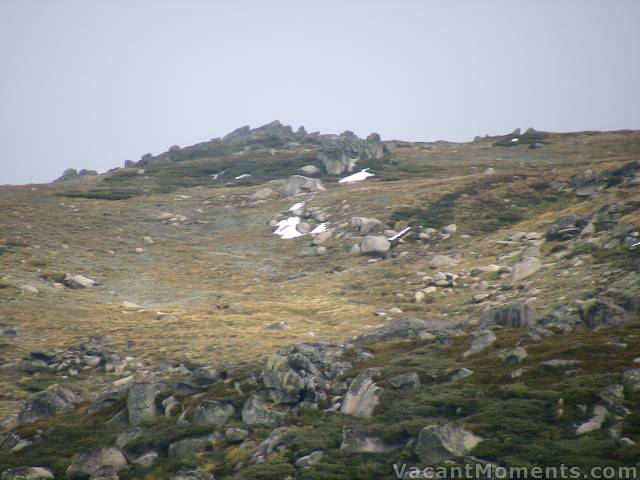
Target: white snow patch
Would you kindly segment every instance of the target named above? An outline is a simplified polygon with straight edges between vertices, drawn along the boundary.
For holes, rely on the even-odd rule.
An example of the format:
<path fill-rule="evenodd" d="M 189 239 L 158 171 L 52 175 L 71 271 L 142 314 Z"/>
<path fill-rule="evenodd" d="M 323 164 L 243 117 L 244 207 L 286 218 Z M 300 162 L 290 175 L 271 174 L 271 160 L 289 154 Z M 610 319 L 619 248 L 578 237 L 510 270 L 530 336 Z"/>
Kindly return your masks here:
<path fill-rule="evenodd" d="M 512 138 L 511 141 L 513 143 L 517 143 L 519 140 L 519 138 Z"/>
<path fill-rule="evenodd" d="M 640 242 L 638 242 L 632 245 L 631 246 L 630 248 L 634 248 L 638 246 L 640 246 Z"/>
<path fill-rule="evenodd" d="M 306 202 L 300 202 L 295 204 L 291 207 L 290 207 L 288 211 L 291 211 L 298 210 L 304 207 L 305 203 Z"/>
<path fill-rule="evenodd" d="M 369 177 L 376 176 L 372 173 L 368 172 L 369 168 L 366 168 L 356 173 L 343 178 L 339 180 L 339 183 L 350 183 L 364 180 Z"/>
<path fill-rule="evenodd" d="M 324 232 L 327 230 L 328 223 L 324 222 L 326 223 L 322 223 L 315 227 L 310 233 L 312 234 L 316 234 Z"/>
<path fill-rule="evenodd" d="M 250 177 L 252 175 L 245 173 L 235 177 L 236 180 L 238 180 Z"/>
<path fill-rule="evenodd" d="M 214 180 L 218 180 L 226 171 L 227 170 L 212 174 L 211 173 L 211 178 Z"/>
<path fill-rule="evenodd" d="M 303 234 L 298 231 L 296 227 L 300 222 L 300 218 L 295 216 L 286 219 L 278 222 L 276 230 L 272 233 L 279 236 L 283 239 L 290 239 L 302 236 Z"/>

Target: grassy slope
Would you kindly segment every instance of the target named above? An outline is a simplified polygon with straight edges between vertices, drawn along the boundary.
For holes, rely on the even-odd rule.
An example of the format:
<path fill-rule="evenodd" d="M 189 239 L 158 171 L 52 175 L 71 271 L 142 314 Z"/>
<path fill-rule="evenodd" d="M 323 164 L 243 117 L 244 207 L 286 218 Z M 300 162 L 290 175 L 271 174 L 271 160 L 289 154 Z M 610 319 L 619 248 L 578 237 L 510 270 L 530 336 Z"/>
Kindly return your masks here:
<path fill-rule="evenodd" d="M 513 249 L 496 243 L 509 232 L 538 230 L 563 213 L 590 213 L 613 200 L 628 204 L 639 200 L 637 191 L 613 189 L 590 201 L 550 190 L 550 181 L 567 178 L 588 165 L 601 169 L 636 159 L 640 153 L 638 133 L 595 135 L 551 136 L 544 150 L 492 147 L 490 140 L 464 144 L 435 144 L 429 150 L 415 147 L 392 151 L 399 165 L 373 164 L 379 180 L 348 186 L 330 186 L 329 191 L 308 201 L 312 206 L 333 207 L 349 204 L 338 216 L 364 215 L 380 218 L 393 228 L 409 224 L 438 227 L 455 221 L 467 240 L 459 237 L 428 248 L 415 244 L 400 247 L 409 257 L 374 264 L 346 254 L 347 246 L 337 247 L 326 257 L 301 255 L 310 250 L 307 238 L 284 242 L 272 236 L 266 222 L 292 202 L 274 199 L 257 208 L 240 207 L 244 197 L 264 181 L 288 176 L 294 167 L 312 162 L 304 155 L 185 160 L 171 167 L 151 167 L 143 175 L 95 179 L 38 187 L 37 191 L 16 187 L 0 189 L 0 206 L 6 214 L 1 230 L 0 266 L 7 275 L 0 290 L 2 313 L 21 328 L 18 342 L 3 340 L 0 355 L 9 359 L 52 346 L 64 347 L 98 333 L 109 335 L 115 347 L 149 363 L 165 358 L 212 362 L 231 360 L 252 365 L 279 346 L 319 337 L 340 340 L 384 322 L 372 313 L 395 306 L 418 316 L 474 322 L 482 307 L 468 303 L 474 292 L 465 288 L 418 305 L 411 300 L 433 252 L 463 254 L 460 270 L 492 262 Z M 383 367 L 383 378 L 408 369 L 418 371 L 426 384 L 428 369 L 438 368 L 441 376 L 464 365 L 477 374 L 455 386 L 429 386 L 411 394 L 387 392 L 378 415 L 368 423 L 387 440 L 406 440 L 431 421 L 459 421 L 489 438 L 474 455 L 507 463 L 563 461 L 585 466 L 594 461 L 627 462 L 637 458 L 637 450 L 617 448 L 603 432 L 576 439 L 572 424 L 583 417 L 576 405 L 593 403 L 596 389 L 613 382 L 638 350 L 635 328 L 622 333 L 631 343 L 626 351 L 605 346 L 616 331 L 558 336 L 530 348 L 525 365 L 532 372 L 515 382 L 497 361 L 495 349 L 515 343 L 514 332 L 505 332 L 494 350 L 461 362 L 462 345 L 403 344 L 380 346 L 374 365 Z M 338 450 L 342 425 L 354 419 L 307 412 L 297 420 L 300 430 L 287 453 L 249 471 L 246 478 L 280 478 L 292 468 L 287 462 L 318 448 L 328 451 L 321 465 L 299 478 L 388 478 L 392 459 L 411 459 L 410 450 L 385 456 L 348 455 Z M 541 311 L 616 287 L 616 279 L 638 263 L 637 257 L 619 257 L 598 249 L 581 253 L 585 265 L 576 268 L 566 260 L 542 270 L 535 278 L 535 287 L 541 290 L 535 305 Z M 62 451 L 57 440 L 25 454 L 1 458 L 0 468 L 55 457 L 54 467 L 61 473 L 72 452 L 108 441 L 116 432 L 91 424 L 80 424 L 72 415 L 55 420 L 54 439 L 70 439 Z M 0 413 L 12 412 L 31 390 L 54 380 L 46 378 L 17 379 L 4 376 Z M 102 285 L 88 291 L 56 290 L 42 277 L 51 278 L 69 271 L 95 275 Z M 583 358 L 589 362 L 583 371 L 572 377 L 545 374 L 535 367 L 546 358 Z M 228 448 L 204 459 L 222 477 L 230 472 L 241 453 Z M 209 174 L 225 168 L 238 175 L 250 169 L 255 175 L 248 181 L 212 185 Z M 191 223 L 179 228 L 155 219 L 163 210 L 188 215 Z M 124 192 L 133 198 L 113 201 L 82 197 L 87 192 L 100 192 L 107 199 Z M 21 295 L 16 287 L 26 283 L 36 285 L 43 293 L 32 297 Z M 292 330 L 272 333 L 263 328 L 285 318 Z M 561 395 L 568 403 L 565 417 L 555 418 L 556 403 Z M 118 305 L 125 299 L 144 306 L 141 311 L 125 311 Z M 633 415 L 626 432 L 638 441 L 639 428 Z M 174 313 L 180 320 L 157 320 L 156 311 Z M 177 466 L 164 464 L 147 478 L 163 478 L 163 471 Z M 630 224 L 640 220 L 631 208 L 624 216 Z M 489 178 L 479 174 L 490 165 L 499 173 Z M 526 291 L 505 292 L 507 299 L 524 297 Z M 166 442 L 161 425 L 151 433 Z M 142 243 L 145 234 L 157 240 L 153 246 Z M 146 248 L 143 255 L 132 253 L 137 245 Z M 557 247 L 552 242 L 543 247 L 545 254 Z M 629 406 L 636 409 L 638 398 L 631 398 Z M 73 388 L 87 388 L 78 380 Z"/>

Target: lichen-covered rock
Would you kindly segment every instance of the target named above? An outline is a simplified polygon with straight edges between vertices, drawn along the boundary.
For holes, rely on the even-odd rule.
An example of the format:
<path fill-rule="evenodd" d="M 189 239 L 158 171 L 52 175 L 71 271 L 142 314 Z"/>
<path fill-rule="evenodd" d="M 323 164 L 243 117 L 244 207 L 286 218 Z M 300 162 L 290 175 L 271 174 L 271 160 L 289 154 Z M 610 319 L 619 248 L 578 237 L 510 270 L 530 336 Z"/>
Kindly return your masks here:
<path fill-rule="evenodd" d="M 528 304 L 520 301 L 516 301 L 501 306 L 496 309 L 487 310 L 481 313 L 480 322 L 480 328 L 486 328 L 495 325 L 510 328 L 533 327 L 537 316 L 535 310 Z"/>
<path fill-rule="evenodd" d="M 119 448 L 110 446 L 106 447 L 99 447 L 89 453 L 80 453 L 75 455 L 66 472 L 66 476 L 71 480 L 85 480 L 90 477 L 103 467 L 107 466 L 112 468 L 117 473 L 125 469 L 128 463 L 126 457 Z"/>
<path fill-rule="evenodd" d="M 421 462 L 427 465 L 433 465 L 467 455 L 484 439 L 461 427 L 453 424 L 446 424 L 444 425 L 433 425 L 425 427 L 420 433 L 415 447 L 415 451 Z"/>
<path fill-rule="evenodd" d="M 0 477 L 0 480 L 50 480 L 55 478 L 53 473 L 48 469 L 40 467 L 18 467 L 4 471 Z"/>
<path fill-rule="evenodd" d="M 389 379 L 389 383 L 396 388 L 401 389 L 417 389 L 421 387 L 421 382 L 419 377 L 416 372 L 407 372 L 395 376 Z"/>
<path fill-rule="evenodd" d="M 594 298 L 581 303 L 579 309 L 579 314 L 581 319 L 588 328 L 595 329 L 606 327 L 619 326 L 625 323 L 627 319 L 627 312 L 621 307 L 615 303 L 612 299 L 602 298 Z"/>
<path fill-rule="evenodd" d="M 261 425 L 271 427 L 275 427 L 281 423 L 285 416 L 283 413 L 273 410 L 263 398 L 254 395 L 245 402 L 242 412 L 242 419 L 245 424 L 250 425 Z"/>
<path fill-rule="evenodd" d="M 373 412 L 379 401 L 379 397 L 384 390 L 373 381 L 373 377 L 381 373 L 375 369 L 368 369 L 357 375 L 351 382 L 344 398 L 340 412 L 344 414 L 367 418 L 372 416 Z"/>
<path fill-rule="evenodd" d="M 127 398 L 127 407 L 129 415 L 129 423 L 132 425 L 139 425 L 155 421 L 159 414 L 159 410 L 156 401 L 159 395 L 165 392 L 167 388 L 165 384 L 161 383 L 139 383 L 133 385 L 130 389 Z"/>
<path fill-rule="evenodd" d="M 475 337 L 471 343 L 470 348 L 463 353 L 463 357 L 466 358 L 470 356 L 481 352 L 487 348 L 494 343 L 497 339 L 496 335 L 492 331 L 481 332 L 481 333 Z"/>
<path fill-rule="evenodd" d="M 72 410 L 75 405 L 77 400 L 74 393 L 56 384 L 53 384 L 43 391 L 36 393 L 27 400 L 20 411 L 18 417 L 18 424 L 23 424 L 32 423 L 38 420 L 52 417 L 58 414 Z"/>
<path fill-rule="evenodd" d="M 211 450 L 213 448 L 214 438 L 211 436 L 200 436 L 196 437 L 192 437 L 181 439 L 170 444 L 168 448 L 168 457 L 174 459 L 183 459 L 191 457 L 197 454 Z"/>
<path fill-rule="evenodd" d="M 320 180 L 297 175 L 291 175 L 286 182 L 280 189 L 280 194 L 285 197 L 295 196 L 301 193 L 313 193 L 325 191 L 325 187 Z"/>
<path fill-rule="evenodd" d="M 535 256 L 530 256 L 518 262 L 512 267 L 512 270 L 502 284 L 502 288 L 512 288 L 518 283 L 534 274 L 540 270 L 542 265 L 539 259 L 535 258 Z"/>
<path fill-rule="evenodd" d="M 383 256 L 387 254 L 391 248 L 391 242 L 384 236 L 373 236 L 369 235 L 364 237 L 361 241 L 359 245 L 359 253 L 362 255 L 370 255 Z"/>
<path fill-rule="evenodd" d="M 228 403 L 223 403 L 218 401 L 208 400 L 204 400 L 197 405 L 192 422 L 195 425 L 214 425 L 221 428 L 233 415 L 235 411 L 232 405 Z"/>

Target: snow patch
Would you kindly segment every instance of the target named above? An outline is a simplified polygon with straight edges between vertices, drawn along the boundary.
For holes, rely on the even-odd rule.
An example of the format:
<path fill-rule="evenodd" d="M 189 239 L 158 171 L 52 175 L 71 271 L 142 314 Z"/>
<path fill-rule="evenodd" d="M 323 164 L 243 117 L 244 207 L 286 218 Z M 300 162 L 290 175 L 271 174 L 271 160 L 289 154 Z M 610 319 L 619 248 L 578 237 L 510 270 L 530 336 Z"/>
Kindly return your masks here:
<path fill-rule="evenodd" d="M 236 180 L 238 180 L 250 177 L 252 175 L 245 173 L 235 177 Z"/>
<path fill-rule="evenodd" d="M 292 211 L 301 209 L 305 206 L 305 202 L 299 202 L 290 207 L 288 211 Z"/>
<path fill-rule="evenodd" d="M 324 222 L 326 223 L 322 223 L 315 227 L 310 233 L 312 234 L 316 234 L 321 233 L 326 231 L 328 227 L 328 223 Z"/>
<path fill-rule="evenodd" d="M 296 216 L 293 216 L 278 222 L 276 230 L 272 233 L 279 236 L 283 239 L 290 239 L 302 236 L 303 234 L 298 231 L 296 227 L 300 222 L 300 218 Z"/>
<path fill-rule="evenodd" d="M 366 178 L 376 176 L 372 173 L 368 172 L 369 168 L 366 168 L 356 173 L 343 178 L 339 180 L 339 183 L 350 183 L 365 180 Z"/>

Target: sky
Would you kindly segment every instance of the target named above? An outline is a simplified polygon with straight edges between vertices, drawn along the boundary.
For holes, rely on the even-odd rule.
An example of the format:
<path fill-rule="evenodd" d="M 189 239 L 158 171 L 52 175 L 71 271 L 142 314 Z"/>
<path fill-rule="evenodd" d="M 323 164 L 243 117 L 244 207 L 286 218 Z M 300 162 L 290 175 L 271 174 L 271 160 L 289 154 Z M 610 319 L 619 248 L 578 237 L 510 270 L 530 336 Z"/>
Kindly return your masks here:
<path fill-rule="evenodd" d="M 307 0 L 0 0 L 0 184 L 48 183 L 70 167 L 105 171 L 149 152 L 158 154 L 175 144 L 184 146 L 221 136 L 242 125 L 259 126 L 274 120 L 324 133 L 337 133 L 349 129 L 362 136 L 376 131 L 385 139 L 470 141 L 477 135 L 507 133 L 518 127 L 554 131 L 640 129 L 640 0 L 569 0 L 438 0 Z"/>

